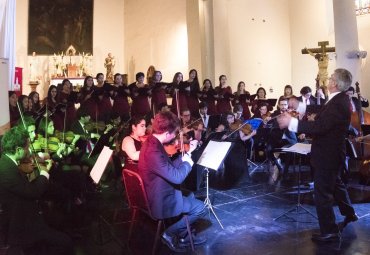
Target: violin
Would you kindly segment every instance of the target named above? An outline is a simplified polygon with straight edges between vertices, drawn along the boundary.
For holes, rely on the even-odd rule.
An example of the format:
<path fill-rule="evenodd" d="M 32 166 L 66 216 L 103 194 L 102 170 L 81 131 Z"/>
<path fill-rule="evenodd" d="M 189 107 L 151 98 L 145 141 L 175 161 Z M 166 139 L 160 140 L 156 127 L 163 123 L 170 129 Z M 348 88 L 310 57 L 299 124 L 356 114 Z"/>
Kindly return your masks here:
<path fill-rule="evenodd" d="M 92 121 L 87 123 L 84 125 L 85 130 L 89 132 L 95 131 L 100 132 L 98 131 L 102 132 L 105 131 L 106 127 L 106 124 L 102 121 L 98 121 L 96 122 Z"/>
<path fill-rule="evenodd" d="M 172 156 L 180 152 L 185 152 L 189 151 L 190 147 L 190 141 L 186 135 L 182 135 L 182 143 L 184 144 L 181 144 L 180 134 L 178 134 L 172 141 L 165 145 L 164 144 L 164 148 L 166 152 L 169 156 Z M 183 150 L 182 148 L 183 146 Z"/>
<path fill-rule="evenodd" d="M 55 138 L 60 139 L 58 140 L 67 144 L 71 144 L 75 137 L 75 135 L 72 131 L 68 131 L 64 133 L 58 130 L 55 130 L 55 134 L 54 132 Z"/>
<path fill-rule="evenodd" d="M 237 119 L 232 123 L 230 125 L 230 131 L 233 132 L 237 130 L 243 131 L 242 132 L 246 135 L 247 135 L 251 134 L 253 130 L 252 131 L 252 126 L 249 124 L 247 124 L 243 125 L 242 121 L 238 119 Z"/>
<path fill-rule="evenodd" d="M 59 138 L 57 137 L 48 137 L 47 139 L 43 137 L 40 135 L 38 135 L 38 137 L 32 144 L 36 152 L 39 152 L 43 150 L 46 151 L 53 153 L 57 152 L 57 151 L 59 148 L 60 143 L 61 143 Z"/>

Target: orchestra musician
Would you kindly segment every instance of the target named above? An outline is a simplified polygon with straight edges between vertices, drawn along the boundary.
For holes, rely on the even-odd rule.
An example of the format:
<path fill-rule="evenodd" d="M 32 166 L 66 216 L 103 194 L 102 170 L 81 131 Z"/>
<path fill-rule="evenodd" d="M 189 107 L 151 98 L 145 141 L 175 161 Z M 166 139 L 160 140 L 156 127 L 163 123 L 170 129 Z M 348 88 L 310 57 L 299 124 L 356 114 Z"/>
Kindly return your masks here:
<path fill-rule="evenodd" d="M 33 181 L 29 181 L 26 174 L 18 169 L 19 162 L 26 156 L 30 146 L 28 136 L 23 127 L 14 127 L 6 132 L 2 140 L 2 154 L 0 160 L 0 202 L 4 211 L 1 216 L 5 218 L 8 225 L 7 234 L 7 242 L 11 247 L 7 254 L 16 254 L 14 248 L 18 247 L 23 250 L 25 254 L 29 254 L 32 250 L 33 254 L 40 254 L 42 247 L 46 249 L 45 254 L 59 254 L 63 255 L 74 254 L 72 240 L 66 235 L 49 227 L 46 223 L 39 209 L 37 201 L 45 192 L 48 187 L 50 165 L 40 171 L 40 174 Z"/>
<path fill-rule="evenodd" d="M 350 108 L 352 112 L 359 112 L 361 111 L 361 107 L 364 108 L 370 107 L 369 106 L 369 101 L 365 98 L 360 95 L 358 95 L 360 99 L 360 100 L 356 97 L 354 96 L 355 90 L 353 87 L 349 87 L 347 91 L 346 92 L 350 99 Z"/>
<path fill-rule="evenodd" d="M 123 154 L 125 159 L 124 168 L 137 172 L 138 168 L 138 163 L 140 152 L 142 145 L 142 140 L 145 135 L 146 129 L 146 122 L 144 118 L 139 116 L 135 116 L 130 120 L 129 131 L 129 135 L 124 138 L 122 142 L 122 147 Z"/>
<path fill-rule="evenodd" d="M 150 207 L 153 217 L 160 219 L 172 218 L 183 214 L 187 215 L 190 224 L 194 223 L 195 221 L 203 216 L 205 212 L 203 202 L 196 199 L 192 193 L 187 196 L 183 196 L 179 186 L 185 179 L 191 170 L 192 165 L 194 164 L 190 156 L 192 152 L 196 147 L 196 143 L 190 143 L 190 151 L 172 162 L 164 149 L 163 144 L 167 143 L 174 139 L 180 126 L 179 119 L 171 112 L 159 112 L 155 117 L 153 123 L 153 134 L 148 136 L 147 140 L 143 144 L 141 148 L 138 165 L 138 172 L 144 183 Z M 172 251 L 179 252 L 185 251 L 185 246 L 189 245 L 189 238 L 186 238 L 186 226 L 185 221 L 182 217 L 180 220 L 169 226 L 165 230 L 162 235 L 162 240 Z M 193 237 L 194 244 L 199 244 L 203 243 L 207 240 L 198 235 Z"/>
<path fill-rule="evenodd" d="M 313 135 L 311 154 L 311 164 L 314 169 L 314 193 L 317 213 L 320 229 L 320 233 L 316 233 L 312 235 L 312 240 L 319 242 L 328 242 L 339 241 L 344 227 L 349 223 L 359 220 L 350 201 L 347 190 L 341 179 L 341 172 L 344 168 L 345 162 L 345 139 L 350 121 L 349 97 L 344 92 L 350 87 L 352 80 L 352 75 L 348 70 L 339 68 L 334 71 L 330 78 L 328 88 L 330 93 L 328 102 L 321 109 L 314 121 L 301 121 L 286 114 L 281 115 L 277 118 L 280 128 L 288 128 L 290 131 L 307 133 Z M 305 112 L 310 106 L 291 98 L 288 105 L 299 112 Z M 336 223 L 335 214 L 333 209 L 334 201 L 338 206 L 341 214 L 345 216 L 344 221 L 338 224 Z"/>
<path fill-rule="evenodd" d="M 243 123 L 240 121 L 236 121 L 233 112 L 228 112 L 222 122 L 216 130 L 216 132 L 210 135 L 207 140 L 202 147 L 206 148 L 204 147 L 209 143 L 207 142 L 214 139 L 218 140 L 227 141 L 234 143 L 224 162 L 224 168 L 220 168 L 215 175 L 210 175 L 210 182 L 221 188 L 229 188 L 236 184 L 240 179 L 242 175 L 246 175 L 246 182 L 253 182 L 249 175 L 248 168 L 247 156 L 248 150 L 246 145 L 246 141 L 250 140 L 255 134 L 256 136 L 256 131 L 251 129 L 252 128 L 248 125 L 243 126 L 243 128 L 239 129 Z"/>
<path fill-rule="evenodd" d="M 283 168 L 278 154 L 280 154 L 273 151 L 277 148 L 282 148 L 283 146 L 290 145 L 297 143 L 297 137 L 295 133 L 290 131 L 286 128 L 281 130 L 275 117 L 279 116 L 279 115 L 288 111 L 288 103 L 289 99 L 285 98 L 280 98 L 278 104 L 278 109 L 274 111 L 271 115 L 272 120 L 268 123 L 273 125 L 268 139 L 266 145 L 267 157 L 271 163 L 277 167 L 273 169 L 271 176 L 271 182 L 275 182 L 278 178 L 279 174 L 283 176 L 283 180 L 286 180 L 288 175 L 289 167 L 293 160 L 293 155 L 290 153 L 286 153 L 285 164 Z"/>

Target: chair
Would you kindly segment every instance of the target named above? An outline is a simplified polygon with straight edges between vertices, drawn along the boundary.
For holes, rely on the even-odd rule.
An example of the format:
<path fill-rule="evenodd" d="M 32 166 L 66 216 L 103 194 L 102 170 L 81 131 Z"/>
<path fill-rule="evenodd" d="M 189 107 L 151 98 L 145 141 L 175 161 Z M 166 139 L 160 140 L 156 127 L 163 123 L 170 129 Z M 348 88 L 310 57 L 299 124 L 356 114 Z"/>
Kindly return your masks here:
<path fill-rule="evenodd" d="M 156 232 L 155 239 L 152 250 L 152 254 L 156 254 L 155 253 L 160 236 L 160 232 L 165 219 L 156 219 L 152 214 L 149 205 L 148 201 L 147 196 L 143 182 L 140 176 L 136 173 L 127 169 L 123 169 L 123 178 L 125 186 L 126 193 L 129 205 L 129 206 L 133 211 L 130 225 L 129 229 L 128 240 L 130 240 L 136 215 L 138 210 L 149 216 L 152 220 L 157 221 L 157 227 Z M 194 246 L 190 226 L 187 215 L 182 215 L 186 222 L 188 235 L 189 234 L 192 251 L 194 251 Z"/>

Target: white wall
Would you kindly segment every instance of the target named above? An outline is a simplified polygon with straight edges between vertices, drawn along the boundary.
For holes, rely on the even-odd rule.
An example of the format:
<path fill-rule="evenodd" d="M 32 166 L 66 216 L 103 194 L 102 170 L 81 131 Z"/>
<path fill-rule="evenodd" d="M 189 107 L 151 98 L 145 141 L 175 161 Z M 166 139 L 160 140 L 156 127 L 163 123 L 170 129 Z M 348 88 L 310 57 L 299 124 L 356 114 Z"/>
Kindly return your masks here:
<path fill-rule="evenodd" d="M 264 87 L 267 91 L 268 97 L 272 98 L 280 96 L 285 85 L 291 81 L 290 41 L 289 4 L 288 0 L 235 0 L 231 1 L 225 0 L 214 1 L 214 19 L 216 80 L 215 85 L 218 85 L 218 76 L 221 74 L 227 74 L 229 84 L 235 91 L 238 81 L 244 81 L 249 91 L 254 94 L 259 86 Z M 269 92 L 271 87 L 274 92 Z"/>
<path fill-rule="evenodd" d="M 115 72 L 125 72 L 124 57 L 124 0 L 95 0 L 94 3 L 93 38 L 93 76 L 98 72 L 105 73 L 104 60 L 108 53 L 110 52 L 116 57 L 116 63 Z M 28 0 L 24 0 L 22 1 L 17 1 L 16 18 L 16 66 L 23 67 L 23 94 L 29 94 L 32 89 L 28 86 L 29 72 L 29 65 L 30 59 L 27 55 L 28 25 Z M 41 83 L 37 88 L 41 98 L 45 97 L 49 85 L 48 60 L 48 56 L 37 56 L 38 64 L 40 68 L 40 74 L 42 77 Z"/>
<path fill-rule="evenodd" d="M 186 15 L 186 4 L 185 0 L 125 0 L 125 19 L 124 17 L 125 28 L 124 34 L 125 40 L 125 59 L 126 71 L 129 75 L 129 81 L 134 81 L 136 73 L 140 71 L 146 73 L 149 66 L 154 65 L 156 69 L 161 71 L 163 76 L 163 81 L 172 81 L 174 74 L 179 71 L 184 73 L 184 79 L 188 78 L 188 45 Z"/>

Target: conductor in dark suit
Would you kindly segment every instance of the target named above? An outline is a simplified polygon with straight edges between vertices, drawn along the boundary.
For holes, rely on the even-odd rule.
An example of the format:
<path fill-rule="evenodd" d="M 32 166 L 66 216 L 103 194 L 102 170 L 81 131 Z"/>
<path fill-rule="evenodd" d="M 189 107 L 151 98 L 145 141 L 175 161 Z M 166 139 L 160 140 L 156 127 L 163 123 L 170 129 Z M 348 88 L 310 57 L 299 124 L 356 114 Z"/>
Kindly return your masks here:
<path fill-rule="evenodd" d="M 330 94 L 327 102 L 316 116 L 314 121 L 300 121 L 288 115 L 284 115 L 278 118 L 280 128 L 284 128 L 288 127 L 291 131 L 311 134 L 313 136 L 311 154 L 311 165 L 315 169 L 314 176 L 314 190 L 316 209 L 321 233 L 313 234 L 312 240 L 322 242 L 338 241 L 341 237 L 341 232 L 348 223 L 358 219 L 352 206 L 346 189 L 341 179 L 340 174 L 344 168 L 345 160 L 345 139 L 350 122 L 350 116 L 349 99 L 345 92 L 350 86 L 352 82 L 352 75 L 347 69 L 336 69 L 330 78 L 328 88 Z M 299 112 L 305 112 L 306 108 L 306 104 L 300 103 L 295 99 L 289 100 L 289 106 L 295 109 Z M 345 218 L 343 222 L 337 225 L 333 208 L 334 202 L 338 204 L 339 209 L 341 213 Z"/>
<path fill-rule="evenodd" d="M 3 153 L 0 159 L 0 201 L 6 219 L 7 227 L 7 236 L 8 242 L 11 248 L 8 254 L 15 254 L 15 247 L 21 248 L 24 252 L 28 252 L 30 249 L 38 254 L 73 254 L 73 247 L 72 242 L 68 236 L 49 227 L 45 222 L 42 215 L 39 211 L 37 201 L 47 189 L 49 176 L 48 172 L 51 166 L 49 163 L 45 170 L 40 170 L 40 175 L 33 180 L 29 181 L 25 172 L 20 171 L 18 168 L 19 161 L 28 155 L 29 145 L 27 132 L 23 128 L 18 126 L 7 131 L 2 139 L 2 149 Z"/>
<path fill-rule="evenodd" d="M 150 208 L 154 217 L 158 219 L 164 219 L 178 216 L 182 214 L 187 214 L 190 224 L 194 222 L 204 214 L 204 205 L 202 201 L 195 199 L 193 194 L 184 197 L 179 187 L 191 170 L 193 163 L 190 155 L 186 154 L 173 161 L 170 160 L 162 144 L 167 143 L 174 139 L 181 123 L 178 118 L 171 112 L 159 112 L 155 117 L 152 126 L 153 130 L 153 134 L 149 136 L 141 148 L 138 166 L 138 174 L 142 177 L 148 198 Z M 180 234 L 186 230 L 186 225 L 185 221 L 182 217 L 181 219 L 166 229 L 162 236 L 162 240 L 171 250 L 176 251 L 181 250 L 177 241 Z M 194 240 L 195 245 L 205 241 L 205 239 Z M 196 145 L 191 144 L 190 152 L 195 149 Z"/>

